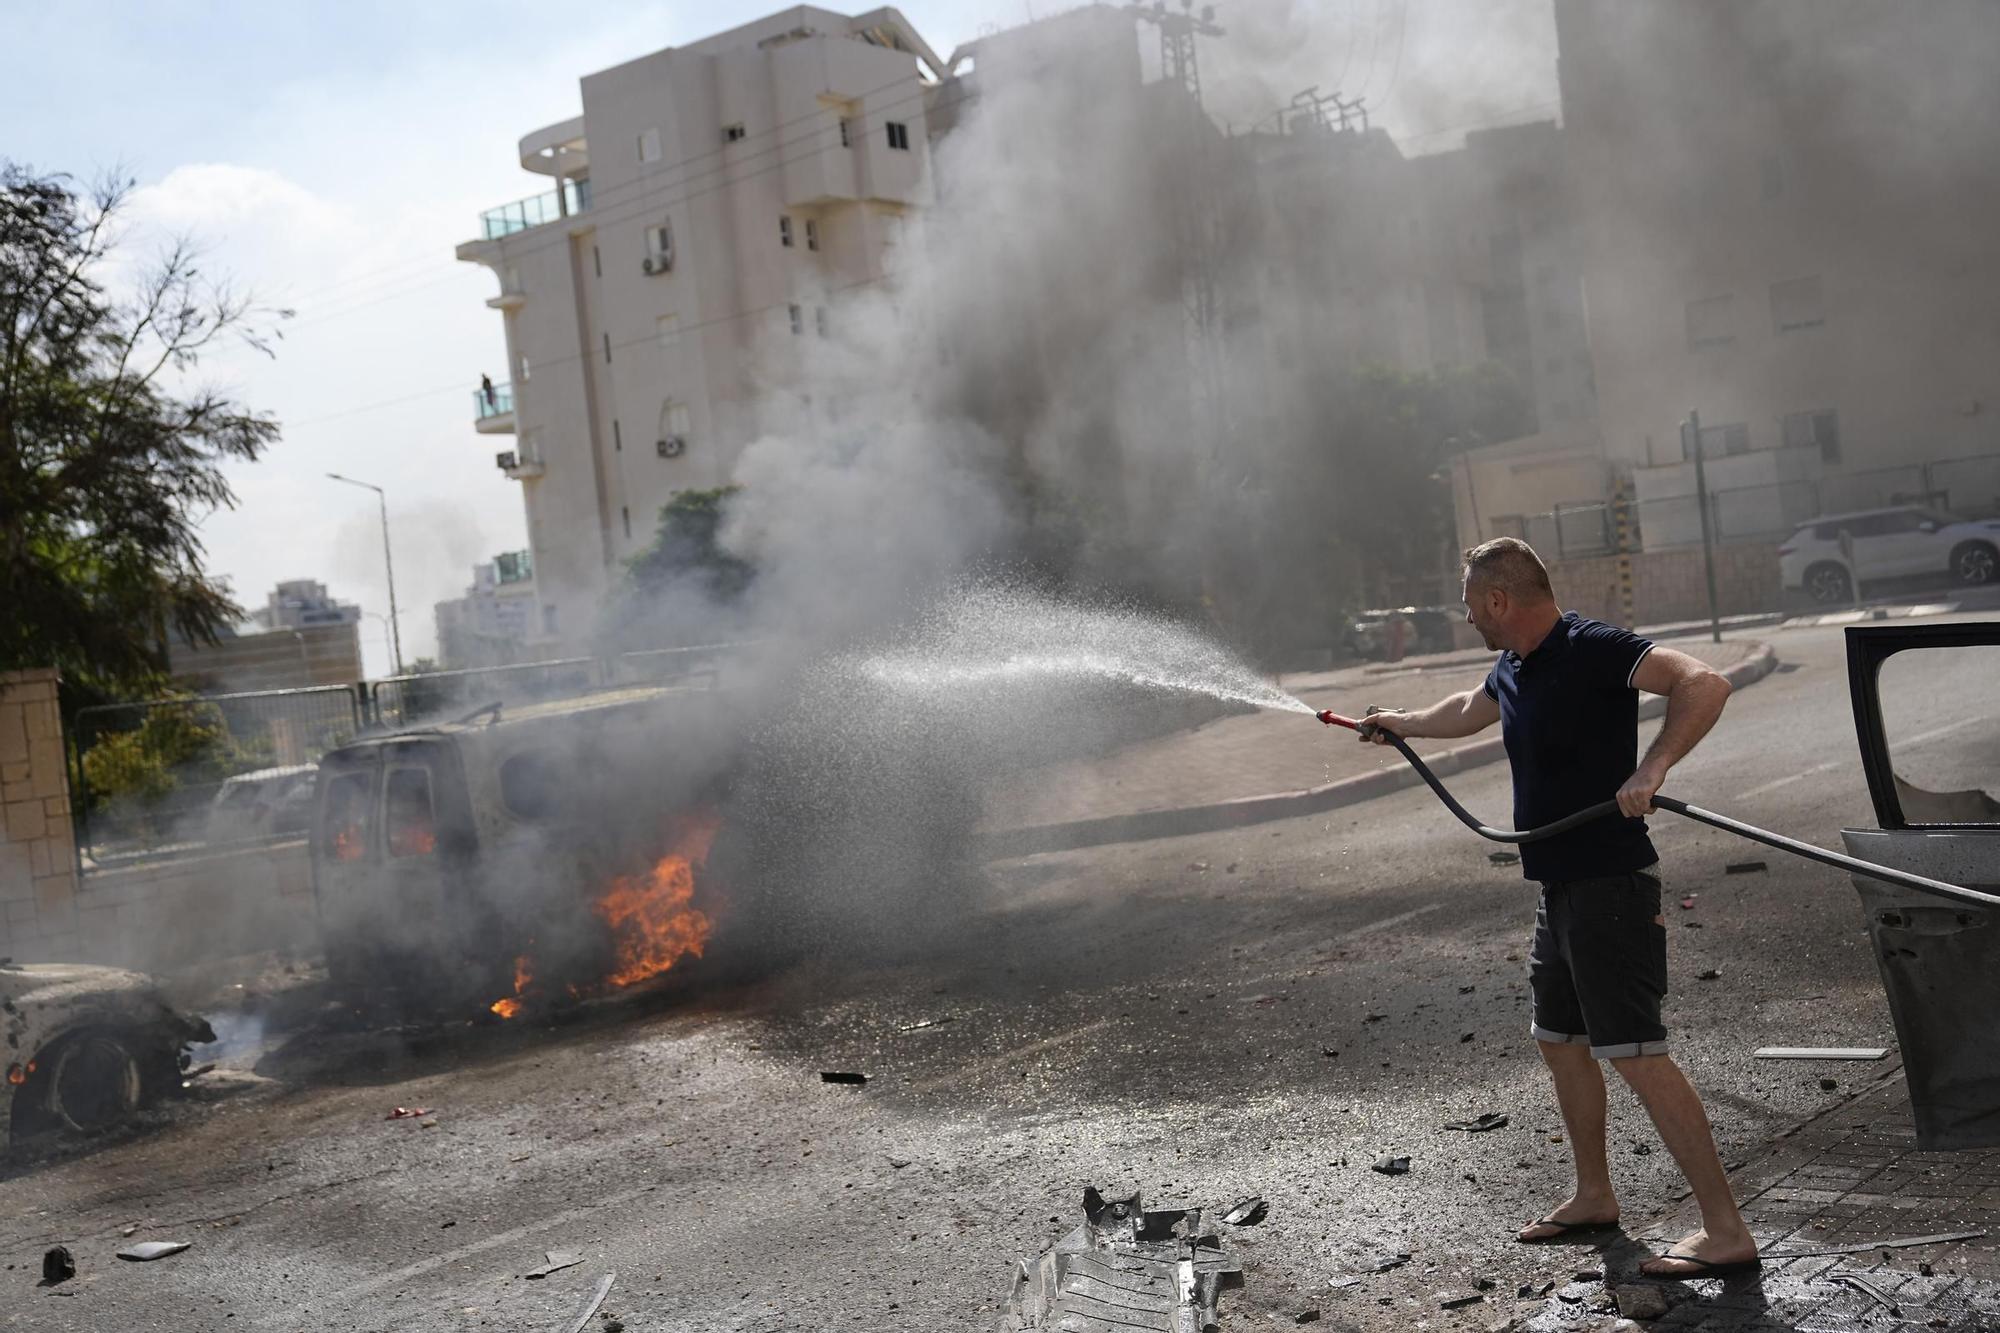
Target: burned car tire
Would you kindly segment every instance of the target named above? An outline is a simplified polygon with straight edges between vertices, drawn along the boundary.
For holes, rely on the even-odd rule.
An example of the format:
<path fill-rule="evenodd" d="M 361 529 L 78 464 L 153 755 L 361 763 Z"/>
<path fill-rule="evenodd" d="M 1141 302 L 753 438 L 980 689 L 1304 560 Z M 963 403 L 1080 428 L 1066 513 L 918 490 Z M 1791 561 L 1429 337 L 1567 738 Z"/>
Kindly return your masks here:
<path fill-rule="evenodd" d="M 1952 552 L 1950 563 L 1951 572 L 1956 581 L 1967 586 L 1990 586 L 2000 581 L 2000 551 L 1990 544 L 1975 541 L 1963 543 Z"/>
<path fill-rule="evenodd" d="M 130 1119 L 157 1089 L 159 1061 L 147 1061 L 141 1048 L 128 1036 L 114 1029 L 91 1028 L 69 1034 L 36 1057 L 32 1086 L 16 1101 L 13 1131 L 19 1137 L 56 1130 L 91 1135 L 113 1128 Z"/>

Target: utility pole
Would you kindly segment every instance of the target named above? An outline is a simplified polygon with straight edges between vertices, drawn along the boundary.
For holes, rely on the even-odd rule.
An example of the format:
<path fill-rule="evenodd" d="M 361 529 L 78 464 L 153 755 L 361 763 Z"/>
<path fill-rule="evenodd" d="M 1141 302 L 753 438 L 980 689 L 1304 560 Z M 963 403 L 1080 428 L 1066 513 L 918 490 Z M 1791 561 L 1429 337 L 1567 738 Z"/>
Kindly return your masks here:
<path fill-rule="evenodd" d="M 362 487 L 375 492 L 378 498 L 382 530 L 389 601 L 389 618 L 395 675 L 405 674 L 400 648 L 400 635 L 386 505 L 386 494 L 381 487 L 337 474 L 327 473 L 330 479 Z"/>
<path fill-rule="evenodd" d="M 1700 516 L 1707 594 L 1712 641 L 1719 644 L 1720 636 L 1713 545 L 1713 537 L 1708 494 L 1705 482 L 1704 453 L 1698 412 L 1691 409 L 1687 419 L 1683 424 L 1684 442 L 1691 440 L 1695 465 L 1696 497 Z"/>

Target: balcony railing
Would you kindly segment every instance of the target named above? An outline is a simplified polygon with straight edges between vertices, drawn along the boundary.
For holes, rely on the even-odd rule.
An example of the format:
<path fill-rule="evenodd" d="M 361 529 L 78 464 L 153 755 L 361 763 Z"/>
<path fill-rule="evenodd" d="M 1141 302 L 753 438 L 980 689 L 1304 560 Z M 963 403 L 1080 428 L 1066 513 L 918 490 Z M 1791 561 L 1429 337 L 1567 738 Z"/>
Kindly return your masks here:
<path fill-rule="evenodd" d="M 514 411 L 510 382 L 487 387 L 483 386 L 472 390 L 475 403 L 476 421 L 483 421 L 510 414 Z"/>
<path fill-rule="evenodd" d="M 512 202 L 480 214 L 483 239 L 496 239 L 572 215 L 588 211 L 591 205 L 590 182 L 586 179 L 564 182 L 562 187 L 563 201 L 559 203 L 558 192 L 552 191 Z"/>

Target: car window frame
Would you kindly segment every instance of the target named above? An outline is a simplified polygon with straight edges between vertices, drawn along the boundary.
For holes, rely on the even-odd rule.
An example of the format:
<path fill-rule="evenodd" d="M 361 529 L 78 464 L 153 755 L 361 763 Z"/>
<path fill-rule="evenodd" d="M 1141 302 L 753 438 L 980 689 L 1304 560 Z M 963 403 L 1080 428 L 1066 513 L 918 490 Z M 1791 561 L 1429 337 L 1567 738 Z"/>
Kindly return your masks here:
<path fill-rule="evenodd" d="M 1864 774 L 1880 829 L 1893 830 L 2000 833 L 2000 822 L 1913 822 L 1905 815 L 1898 791 L 1879 693 L 1881 667 L 1891 658 L 1902 652 L 1949 647 L 2000 647 L 2000 621 L 1895 625 L 1847 626 L 1845 631 L 1851 704 Z"/>

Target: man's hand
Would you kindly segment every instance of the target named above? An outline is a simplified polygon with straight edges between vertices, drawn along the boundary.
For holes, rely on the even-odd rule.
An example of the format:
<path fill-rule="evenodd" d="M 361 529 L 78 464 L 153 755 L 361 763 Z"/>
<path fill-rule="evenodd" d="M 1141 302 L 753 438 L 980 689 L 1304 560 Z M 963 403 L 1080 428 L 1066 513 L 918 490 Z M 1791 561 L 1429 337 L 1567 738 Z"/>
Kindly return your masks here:
<path fill-rule="evenodd" d="M 1618 791 L 1616 799 L 1621 812 L 1628 817 L 1641 817 L 1654 812 L 1652 799 L 1664 782 L 1666 770 L 1647 763 L 1640 766 Z"/>
<path fill-rule="evenodd" d="M 1390 743 L 1386 732 L 1407 737 L 1408 715 L 1402 709 L 1378 711 L 1363 718 L 1357 730 L 1359 740 L 1363 743 L 1386 745 Z"/>

